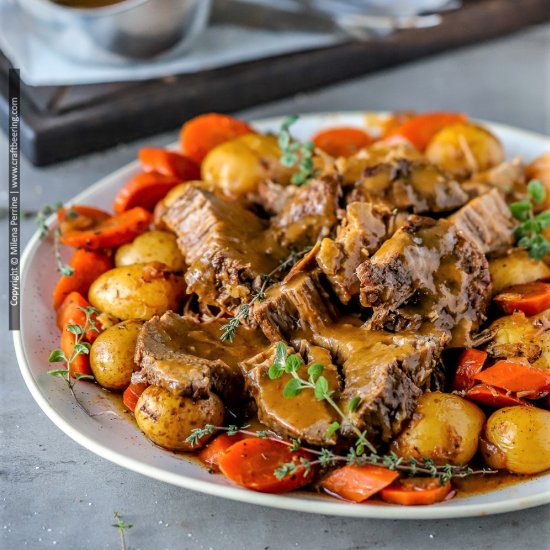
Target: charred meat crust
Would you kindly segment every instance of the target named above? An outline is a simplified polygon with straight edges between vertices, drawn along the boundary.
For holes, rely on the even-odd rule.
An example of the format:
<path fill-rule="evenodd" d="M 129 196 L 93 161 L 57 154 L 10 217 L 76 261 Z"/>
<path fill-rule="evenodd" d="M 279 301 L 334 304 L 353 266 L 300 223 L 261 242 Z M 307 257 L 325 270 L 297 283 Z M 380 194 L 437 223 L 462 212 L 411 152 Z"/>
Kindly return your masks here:
<path fill-rule="evenodd" d="M 273 236 L 267 230 L 267 223 L 256 216 L 239 203 L 222 198 L 204 189 L 189 185 L 179 199 L 166 212 L 163 219 L 167 226 L 176 233 L 179 245 L 188 266 L 185 276 L 188 287 L 188 293 L 196 293 L 203 303 L 220 307 L 224 311 L 231 312 L 242 303 L 247 301 L 252 288 L 259 283 L 261 275 L 271 272 L 288 252 L 279 246 Z"/>
<path fill-rule="evenodd" d="M 357 274 L 361 283 L 361 301 L 363 306 L 373 308 L 373 315 L 368 325 L 371 329 L 398 331 L 408 329 L 419 329 L 425 324 L 429 324 L 438 330 L 449 331 L 453 334 L 453 345 L 467 345 L 471 332 L 476 330 L 484 319 L 491 295 L 491 282 L 487 259 L 478 246 L 449 221 L 411 216 L 406 224 L 384 243 L 374 256 L 359 266 Z"/>

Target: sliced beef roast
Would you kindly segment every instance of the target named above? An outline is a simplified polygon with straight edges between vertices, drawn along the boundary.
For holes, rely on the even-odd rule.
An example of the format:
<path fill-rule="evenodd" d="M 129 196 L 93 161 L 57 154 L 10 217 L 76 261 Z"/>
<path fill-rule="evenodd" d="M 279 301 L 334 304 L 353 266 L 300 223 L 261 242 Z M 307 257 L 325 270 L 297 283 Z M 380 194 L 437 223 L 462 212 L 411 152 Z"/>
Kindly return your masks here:
<path fill-rule="evenodd" d="M 375 254 L 358 267 L 357 274 L 361 283 L 361 302 L 364 307 L 373 307 L 373 315 L 369 323 L 371 329 L 397 331 L 420 328 L 424 323 L 429 323 L 438 330 L 452 331 L 454 345 L 467 345 L 471 332 L 476 330 L 484 319 L 491 294 L 491 283 L 487 259 L 478 246 L 449 221 L 444 219 L 437 221 L 430 218 L 411 216 L 406 224 L 387 240 Z"/>
<path fill-rule="evenodd" d="M 314 341 L 332 352 L 335 362 L 342 366 L 342 372 L 345 381 L 341 399 L 340 409 L 347 410 L 347 403 L 355 397 L 359 397 L 359 404 L 351 416 L 352 424 L 361 430 L 366 430 L 369 438 L 373 441 L 388 441 L 400 431 L 415 409 L 417 399 L 428 385 L 432 374 L 443 348 L 449 337 L 445 332 L 428 330 L 426 334 L 407 332 L 396 334 L 380 331 L 375 331 L 349 324 L 339 323 L 324 328 L 314 337 Z M 348 423 L 343 423 L 344 433 L 353 437 L 352 426 Z"/>
<path fill-rule="evenodd" d="M 320 270 L 316 269 L 312 271 L 299 272 L 290 278 L 274 285 L 269 288 L 263 301 L 255 303 L 253 309 L 253 315 L 257 323 L 269 340 L 273 342 L 280 341 L 289 341 L 298 331 L 301 337 L 305 337 L 312 331 L 330 322 L 337 316 L 330 297 L 320 281 Z"/>
<path fill-rule="evenodd" d="M 265 231 L 267 224 L 237 202 L 228 200 L 196 186 L 189 185 L 185 191 L 164 215 L 164 222 L 178 237 L 178 243 L 189 267 L 185 276 L 189 293 L 195 292 L 203 303 L 217 306 L 232 313 L 240 303 L 248 301 L 252 288 L 261 284 L 261 276 L 270 273 L 288 253 L 279 246 L 270 234 Z"/>
<path fill-rule="evenodd" d="M 468 202 L 465 206 L 448 218 L 451 222 L 470 239 L 476 243 L 485 254 L 491 253 L 512 246 L 514 242 L 514 230 L 517 224 L 512 216 L 503 196 L 499 190 L 494 189 Z"/>
<path fill-rule="evenodd" d="M 335 444 L 337 439 L 335 434 L 327 438 L 327 432 L 331 424 L 338 419 L 338 415 L 326 402 L 317 400 L 312 390 L 304 390 L 298 395 L 292 398 L 284 398 L 283 393 L 284 387 L 291 378 L 291 374 L 283 374 L 280 378 L 273 380 L 268 375 L 269 368 L 275 362 L 276 346 L 271 347 L 257 355 L 241 363 L 241 367 L 247 388 L 257 404 L 258 417 L 261 422 L 278 433 L 293 438 L 297 438 L 309 444 L 322 446 Z M 305 364 L 296 371 L 301 378 L 308 379 L 307 366 L 314 363 L 320 363 L 325 367 L 323 373 L 329 384 L 329 388 L 337 399 L 341 386 L 340 378 L 336 367 L 332 364 L 329 353 L 325 349 L 305 344 L 307 349 L 301 357 Z M 287 348 L 289 355 L 296 353 L 293 348 Z"/>
<path fill-rule="evenodd" d="M 272 220 L 271 229 L 277 236 L 283 247 L 290 247 L 297 250 L 305 247 L 314 245 L 319 239 L 328 235 L 335 224 L 337 220 L 338 203 L 341 192 L 340 186 L 335 178 L 327 176 L 322 178 L 312 180 L 295 192 L 291 194 L 278 214 Z"/>
<path fill-rule="evenodd" d="M 336 294 L 342 303 L 347 304 L 352 297 L 359 294 L 359 280 L 356 275 L 357 267 L 378 248 L 387 235 L 389 222 L 392 217 L 392 212 L 382 205 L 376 205 L 364 202 L 355 202 L 348 204 L 344 218 L 338 228 L 334 239 L 326 238 L 321 241 L 320 249 L 316 257 L 319 266 L 326 276 Z"/>
<path fill-rule="evenodd" d="M 382 202 L 393 208 L 410 211 L 418 214 L 430 212 L 450 212 L 460 207 L 468 201 L 468 196 L 457 181 L 448 178 L 434 165 L 422 160 L 397 159 L 391 162 L 379 164 L 366 170 L 363 178 L 357 182 L 352 192 L 348 198 L 348 202 L 357 201 Z"/>
<path fill-rule="evenodd" d="M 228 405 L 237 403 L 243 397 L 243 381 L 238 364 L 242 359 L 255 353 L 267 343 L 258 331 L 241 327 L 238 335 L 233 344 L 220 342 L 221 322 L 204 323 L 200 324 L 168 311 L 161 317 L 154 317 L 143 325 L 137 343 L 134 361 L 143 369 L 135 374 L 135 378 L 164 388 L 173 393 L 198 398 L 206 398 L 211 390 L 221 396 Z"/>

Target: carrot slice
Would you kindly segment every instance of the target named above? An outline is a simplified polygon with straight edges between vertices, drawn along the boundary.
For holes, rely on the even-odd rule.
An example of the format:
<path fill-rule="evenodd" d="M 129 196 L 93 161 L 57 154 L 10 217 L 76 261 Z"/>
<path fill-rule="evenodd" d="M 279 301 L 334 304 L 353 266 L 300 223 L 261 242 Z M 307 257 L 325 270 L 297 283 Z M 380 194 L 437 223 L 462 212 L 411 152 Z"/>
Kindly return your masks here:
<path fill-rule="evenodd" d="M 240 441 L 231 446 L 228 450 L 219 457 L 219 467 L 222 473 L 231 480 L 240 485 L 256 491 L 270 493 L 284 493 L 309 484 L 315 475 L 314 468 L 307 469 L 302 463 L 300 459 L 311 460 L 311 455 L 302 450 L 292 452 L 287 445 L 270 439 L 248 438 Z M 275 474 L 275 470 L 290 462 L 294 463 L 296 467 L 295 471 L 279 479 Z"/>
<path fill-rule="evenodd" d="M 495 302 L 505 313 L 510 314 L 519 309 L 528 316 L 535 315 L 550 308 L 550 284 L 541 281 L 515 285 L 498 294 L 494 299 Z"/>
<path fill-rule="evenodd" d="M 529 405 L 529 402 L 522 399 L 511 393 L 498 388 L 493 387 L 486 384 L 477 384 L 466 392 L 465 397 L 482 405 L 498 408 L 510 406 L 523 405 Z"/>
<path fill-rule="evenodd" d="M 318 132 L 312 139 L 315 146 L 334 157 L 348 157 L 353 155 L 373 142 L 373 138 L 366 132 L 358 128 L 348 127 L 337 127 Z"/>
<path fill-rule="evenodd" d="M 210 113 L 198 116 L 190 120 L 183 125 L 180 134 L 180 146 L 183 153 L 198 164 L 200 164 L 209 151 L 221 143 L 234 139 L 244 134 L 254 133 L 254 130 L 245 122 L 226 115 L 215 113 Z"/>
<path fill-rule="evenodd" d="M 200 451 L 198 455 L 201 461 L 211 469 L 216 472 L 220 472 L 219 463 L 220 457 L 233 445 L 245 438 L 244 434 L 238 433 L 230 436 L 226 433 L 222 433 L 210 442 Z"/>
<path fill-rule="evenodd" d="M 95 228 L 90 230 L 80 231 L 72 231 L 61 235 L 60 242 L 69 246 L 76 247 L 81 247 L 91 250 L 95 250 L 105 248 L 111 248 L 125 244 L 133 240 L 134 238 L 147 229 L 152 219 L 151 213 L 140 207 L 135 207 L 116 216 L 110 217 Z"/>
<path fill-rule="evenodd" d="M 475 385 L 475 377 L 482 369 L 488 354 L 486 352 L 474 349 L 465 349 L 462 353 L 459 359 L 452 386 L 453 390 L 458 391 L 467 390 Z"/>
<path fill-rule="evenodd" d="M 140 396 L 145 390 L 149 385 L 146 383 L 131 383 L 125 390 L 123 393 L 123 402 L 130 412 L 134 413 L 136 406 Z"/>
<path fill-rule="evenodd" d="M 91 251 L 83 249 L 75 250 L 75 252 L 69 263 L 73 270 L 72 276 L 62 276 L 59 280 L 53 292 L 53 299 L 54 309 L 59 308 L 66 297 L 73 291 L 79 292 L 82 296 L 87 296 L 89 288 L 93 281 L 102 274 L 113 267 L 111 257 L 101 252 Z"/>
<path fill-rule="evenodd" d="M 448 496 L 451 491 L 451 483 L 448 481 L 442 485 L 438 479 L 430 478 L 413 477 L 398 480 L 382 490 L 379 494 L 383 500 L 390 503 L 409 506 L 412 505 L 428 505 L 443 501 Z"/>
<path fill-rule="evenodd" d="M 157 203 L 172 189 L 183 182 L 180 179 L 172 175 L 165 175 L 155 172 L 144 172 L 137 175 L 122 187 L 115 198 L 114 203 L 114 210 L 116 215 L 136 207 L 140 207 L 152 213 Z"/>
<path fill-rule="evenodd" d="M 86 320 L 86 313 L 82 310 L 91 306 L 79 292 L 74 291 L 68 294 L 57 311 L 57 317 L 56 322 L 59 329 L 63 331 L 66 326 L 70 324 L 77 324 L 84 327 Z M 100 333 L 90 328 L 86 331 L 85 338 L 89 343 L 93 343 Z M 102 329 L 101 324 L 97 318 L 97 315 L 93 314 L 91 318 L 100 332 Z"/>
<path fill-rule="evenodd" d="M 192 180 L 200 179 L 200 168 L 194 161 L 187 157 L 176 152 L 167 150 L 162 148 L 147 147 L 140 149 L 138 156 L 140 162 L 143 168 L 146 172 L 154 172 L 168 176 L 172 176 L 178 178 L 180 182 Z"/>
<path fill-rule="evenodd" d="M 447 126 L 454 124 L 467 122 L 469 118 L 465 115 L 460 113 L 438 112 L 431 112 L 418 115 L 410 119 L 401 126 L 394 129 L 387 134 L 387 138 L 391 141 L 395 139 L 404 139 L 408 141 L 420 151 L 424 151 L 432 138 L 442 129 Z"/>
<path fill-rule="evenodd" d="M 550 371 L 537 368 L 530 365 L 512 362 L 504 360 L 500 360 L 490 367 L 482 371 L 475 376 L 476 379 L 486 384 L 509 391 L 516 392 L 533 392 L 538 393 L 550 390 Z"/>
<path fill-rule="evenodd" d="M 91 229 L 110 217 L 109 213 L 94 207 L 83 205 L 74 205 L 69 207 L 60 208 L 57 213 L 57 218 L 60 230 L 63 233 L 74 230 L 80 230 Z"/>
<path fill-rule="evenodd" d="M 358 502 L 362 502 L 394 482 L 400 475 L 396 472 L 383 467 L 368 465 L 361 466 L 353 465 L 348 465 L 337 469 L 332 472 L 321 481 L 321 486 L 327 491 L 347 500 Z"/>
<path fill-rule="evenodd" d="M 71 376 L 74 377 L 78 374 L 92 375 L 93 374 L 90 367 L 89 356 L 88 354 L 78 354 L 71 363 L 69 371 Z M 70 358 L 74 350 L 76 336 L 67 330 L 67 326 L 65 326 L 61 335 L 60 347 L 67 358 Z"/>

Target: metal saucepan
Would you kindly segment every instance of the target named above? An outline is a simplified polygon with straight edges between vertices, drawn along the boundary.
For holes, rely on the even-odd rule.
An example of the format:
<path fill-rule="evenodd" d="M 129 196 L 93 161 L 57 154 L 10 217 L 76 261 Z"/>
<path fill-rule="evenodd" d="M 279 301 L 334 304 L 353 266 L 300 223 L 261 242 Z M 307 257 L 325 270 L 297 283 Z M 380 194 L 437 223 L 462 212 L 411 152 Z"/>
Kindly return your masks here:
<path fill-rule="evenodd" d="M 210 12 L 211 0 L 123 0 L 103 7 L 85 8 L 75 8 L 55 3 L 50 0 L 19 0 L 19 4 L 30 17 L 30 31 L 38 34 L 58 50 L 62 50 L 68 56 L 82 61 L 105 62 L 123 62 L 129 58 L 140 59 L 153 57 L 177 47 L 178 52 L 188 48 L 206 26 Z"/>

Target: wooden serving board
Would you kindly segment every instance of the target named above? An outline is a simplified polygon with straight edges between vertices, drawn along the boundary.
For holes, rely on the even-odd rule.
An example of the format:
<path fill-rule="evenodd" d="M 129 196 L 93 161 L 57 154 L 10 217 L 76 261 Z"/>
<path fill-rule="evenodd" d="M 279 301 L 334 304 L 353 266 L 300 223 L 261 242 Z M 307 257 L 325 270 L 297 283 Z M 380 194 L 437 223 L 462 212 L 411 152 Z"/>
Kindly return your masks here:
<path fill-rule="evenodd" d="M 21 86 L 21 106 L 22 120 L 21 145 L 23 153 L 34 165 L 44 165 L 96 151 L 175 128 L 184 120 L 205 111 L 231 112 L 323 86 L 440 52 L 502 36 L 533 24 L 550 21 L 550 0 L 466 0 L 460 10 L 444 13 L 442 25 L 420 30 L 403 30 L 384 38 L 363 42 L 352 42 L 315 50 L 298 52 L 187 75 L 178 75 L 145 81 L 73 86 L 39 87 Z M 7 128 L 7 84 L 9 61 L 0 52 L 0 110 L 3 128 Z"/>

